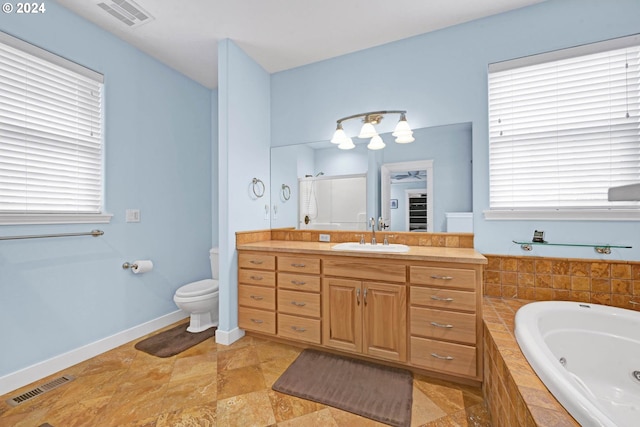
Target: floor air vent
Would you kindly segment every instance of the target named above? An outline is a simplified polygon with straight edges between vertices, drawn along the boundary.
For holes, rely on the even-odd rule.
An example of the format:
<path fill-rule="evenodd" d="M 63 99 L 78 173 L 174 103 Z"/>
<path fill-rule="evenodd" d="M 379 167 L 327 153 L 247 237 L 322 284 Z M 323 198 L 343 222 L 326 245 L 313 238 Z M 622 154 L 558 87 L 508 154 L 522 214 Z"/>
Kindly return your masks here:
<path fill-rule="evenodd" d="M 30 390 L 18 396 L 11 398 L 5 401 L 11 406 L 16 406 L 22 403 L 38 396 L 46 392 L 54 389 L 75 379 L 75 377 L 68 375 L 64 375 L 40 386 Z"/>

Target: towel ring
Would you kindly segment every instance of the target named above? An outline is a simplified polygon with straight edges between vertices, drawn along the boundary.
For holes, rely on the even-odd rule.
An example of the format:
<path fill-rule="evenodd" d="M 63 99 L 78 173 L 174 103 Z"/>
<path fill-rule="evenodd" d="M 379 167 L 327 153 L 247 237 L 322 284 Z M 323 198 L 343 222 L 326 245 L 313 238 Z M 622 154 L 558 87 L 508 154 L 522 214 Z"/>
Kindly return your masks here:
<path fill-rule="evenodd" d="M 285 184 L 282 184 L 282 196 L 285 201 L 288 201 L 290 198 L 291 194 L 291 190 L 289 186 Z"/>
<path fill-rule="evenodd" d="M 259 198 L 263 197 L 265 190 L 265 186 L 262 180 L 259 179 L 254 177 L 252 180 L 252 190 L 254 194 L 257 198 Z"/>

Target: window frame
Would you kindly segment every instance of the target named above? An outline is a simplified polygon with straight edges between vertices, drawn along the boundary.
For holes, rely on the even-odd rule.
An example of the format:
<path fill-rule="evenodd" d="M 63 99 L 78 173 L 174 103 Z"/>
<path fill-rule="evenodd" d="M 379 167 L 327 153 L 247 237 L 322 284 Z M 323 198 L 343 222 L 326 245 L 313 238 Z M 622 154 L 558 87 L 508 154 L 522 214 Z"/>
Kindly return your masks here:
<path fill-rule="evenodd" d="M 87 77 L 101 84 L 102 90 L 100 121 L 101 130 L 100 143 L 100 195 L 99 212 L 80 212 L 32 211 L 0 211 L 0 225 L 54 224 L 100 224 L 109 223 L 113 215 L 105 211 L 106 194 L 105 141 L 104 77 L 102 74 L 41 48 L 6 33 L 0 31 L 0 43 L 52 64 L 65 69 L 73 73 Z"/>
<path fill-rule="evenodd" d="M 487 131 L 488 143 L 488 150 L 489 208 L 483 211 L 485 219 L 490 220 L 593 220 L 620 221 L 640 221 L 640 203 L 636 206 L 610 207 L 551 207 L 530 208 L 524 207 L 491 207 L 491 196 L 492 192 L 491 181 L 491 124 L 489 120 L 491 111 L 489 85 L 490 73 L 567 59 L 634 46 L 640 46 L 640 34 L 624 37 L 530 56 L 496 63 L 489 65 L 487 71 L 487 109 L 488 127 Z"/>

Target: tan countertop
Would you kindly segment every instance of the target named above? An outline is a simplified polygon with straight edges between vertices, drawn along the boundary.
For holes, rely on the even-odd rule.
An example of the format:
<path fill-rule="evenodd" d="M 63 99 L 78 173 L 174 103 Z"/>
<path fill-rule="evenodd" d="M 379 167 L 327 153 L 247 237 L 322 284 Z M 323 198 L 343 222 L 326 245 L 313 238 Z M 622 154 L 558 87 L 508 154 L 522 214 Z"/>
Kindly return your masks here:
<path fill-rule="evenodd" d="M 328 255 L 335 255 L 347 257 L 359 257 L 393 259 L 404 260 L 414 260 L 444 262 L 453 262 L 477 264 L 487 264 L 487 259 L 473 248 L 458 248 L 423 246 L 410 246 L 410 250 L 405 253 L 386 253 L 355 251 L 332 250 L 331 247 L 338 243 L 311 242 L 295 241 L 273 240 L 266 240 L 252 243 L 244 243 L 236 245 L 238 250 L 253 250 L 275 252 L 294 252 L 307 254 Z"/>

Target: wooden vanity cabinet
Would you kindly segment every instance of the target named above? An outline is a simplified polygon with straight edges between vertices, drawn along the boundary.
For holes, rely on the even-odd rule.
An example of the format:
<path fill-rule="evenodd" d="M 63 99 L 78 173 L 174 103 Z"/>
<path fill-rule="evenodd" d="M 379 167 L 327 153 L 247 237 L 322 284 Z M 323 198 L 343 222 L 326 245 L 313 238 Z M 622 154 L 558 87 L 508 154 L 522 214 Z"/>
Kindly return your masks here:
<path fill-rule="evenodd" d="M 409 311 L 410 337 L 410 361 L 413 365 L 431 370 L 473 378 L 481 379 L 481 317 L 481 286 L 482 270 L 480 266 L 458 264 L 425 263 L 418 265 L 411 265 L 409 269 L 411 288 Z"/>
<path fill-rule="evenodd" d="M 238 324 L 243 329 L 272 335 L 276 333 L 276 289 L 275 256 L 259 253 L 238 253 Z"/>
<path fill-rule="evenodd" d="M 405 266 L 395 264 L 372 267 L 370 262 L 334 260 L 329 259 L 324 262 L 323 295 L 324 299 L 323 318 L 323 345 L 342 350 L 368 355 L 378 358 L 400 362 L 406 361 L 406 301 Z M 360 277 L 370 277 L 379 269 L 384 272 L 383 278 L 403 283 L 391 283 L 356 279 Z M 348 277 L 330 277 L 335 274 Z"/>
<path fill-rule="evenodd" d="M 459 260 L 444 262 L 359 256 L 341 256 L 325 254 L 239 250 L 238 273 L 239 326 L 244 329 L 289 340 L 395 363 L 416 369 L 476 381 L 482 381 L 482 265 Z"/>
<path fill-rule="evenodd" d="M 285 254 L 277 256 L 277 335 L 284 338 L 297 340 L 314 344 L 321 344 L 321 319 L 320 268 L 321 262 L 319 257 L 311 257 Z"/>

